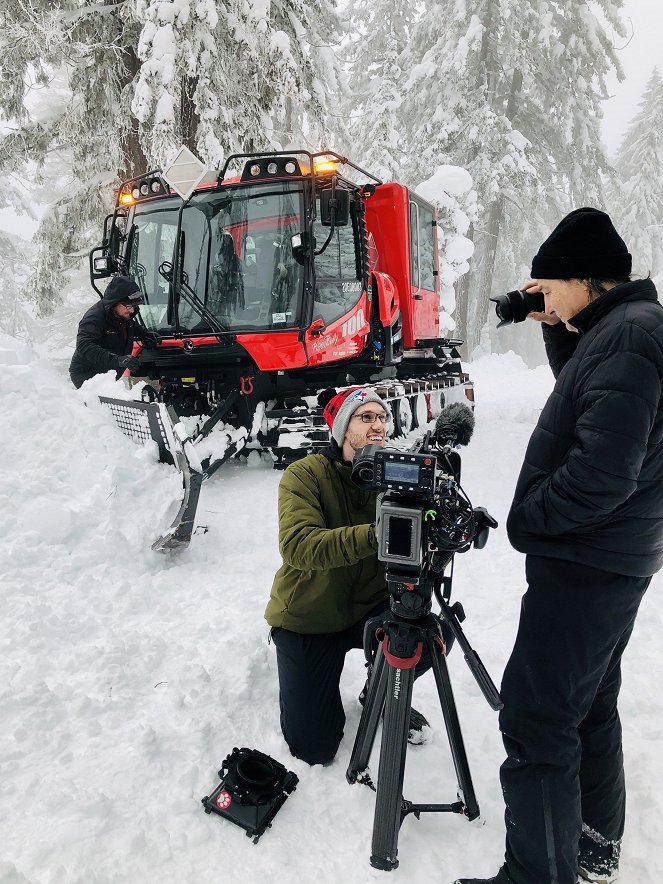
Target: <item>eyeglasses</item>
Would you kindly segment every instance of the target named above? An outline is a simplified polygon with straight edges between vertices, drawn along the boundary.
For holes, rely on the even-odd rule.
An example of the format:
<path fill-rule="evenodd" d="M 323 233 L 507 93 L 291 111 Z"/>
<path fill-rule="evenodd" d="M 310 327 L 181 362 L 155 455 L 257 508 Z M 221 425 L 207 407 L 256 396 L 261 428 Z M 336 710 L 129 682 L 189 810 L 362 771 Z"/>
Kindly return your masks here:
<path fill-rule="evenodd" d="M 353 415 L 353 418 L 359 418 L 364 424 L 371 424 L 377 421 L 385 425 L 390 419 L 390 415 L 384 412 L 378 414 L 371 412 L 364 412 L 362 413 Z"/>

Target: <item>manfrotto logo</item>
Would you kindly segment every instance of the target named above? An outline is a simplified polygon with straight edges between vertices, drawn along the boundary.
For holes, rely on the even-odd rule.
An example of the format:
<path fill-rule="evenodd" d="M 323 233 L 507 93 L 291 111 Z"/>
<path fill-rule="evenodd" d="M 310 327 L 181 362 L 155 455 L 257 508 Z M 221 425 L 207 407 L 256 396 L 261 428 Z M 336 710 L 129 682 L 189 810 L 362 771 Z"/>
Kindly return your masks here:
<path fill-rule="evenodd" d="M 394 687 L 393 696 L 398 701 L 401 687 L 401 670 L 397 668 L 395 675 Z"/>

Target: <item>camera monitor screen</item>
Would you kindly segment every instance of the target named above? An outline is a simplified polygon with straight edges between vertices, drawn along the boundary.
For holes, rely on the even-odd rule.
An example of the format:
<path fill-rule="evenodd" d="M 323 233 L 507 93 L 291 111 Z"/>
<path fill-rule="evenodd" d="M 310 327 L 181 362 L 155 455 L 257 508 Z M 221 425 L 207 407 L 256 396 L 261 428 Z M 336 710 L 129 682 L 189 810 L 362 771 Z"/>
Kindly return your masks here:
<path fill-rule="evenodd" d="M 390 556 L 406 559 L 411 559 L 413 555 L 413 543 L 412 545 L 413 526 L 412 521 L 410 517 L 400 518 L 394 515 L 390 515 L 388 522 L 388 534 L 387 551 Z"/>
<path fill-rule="evenodd" d="M 419 479 L 419 465 L 415 463 L 411 464 L 399 462 L 387 461 L 384 464 L 384 481 L 388 483 L 395 482 L 403 482 L 413 484 L 417 484 Z"/>

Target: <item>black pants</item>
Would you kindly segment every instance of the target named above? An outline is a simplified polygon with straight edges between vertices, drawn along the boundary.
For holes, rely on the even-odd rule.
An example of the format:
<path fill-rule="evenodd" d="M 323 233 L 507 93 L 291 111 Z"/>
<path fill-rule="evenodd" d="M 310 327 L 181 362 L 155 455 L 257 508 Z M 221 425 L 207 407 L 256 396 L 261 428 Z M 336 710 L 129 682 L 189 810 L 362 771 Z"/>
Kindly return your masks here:
<path fill-rule="evenodd" d="M 362 648 L 365 621 L 389 609 L 389 604 L 386 600 L 350 628 L 341 632 L 321 634 L 298 634 L 282 628 L 272 629 L 272 637 L 276 647 L 280 695 L 280 716 L 283 735 L 293 755 L 311 764 L 324 764 L 332 761 L 342 740 L 345 718 L 339 686 L 346 655 L 349 650 Z M 425 650 L 416 668 L 417 677 L 431 667 L 430 658 Z"/>
<path fill-rule="evenodd" d="M 621 681 L 620 661 L 632 631 L 638 607 L 651 578 L 628 577 L 553 558 L 528 556 L 526 565 L 528 589 L 523 598 L 517 638 L 503 678 L 501 693 L 504 704 L 499 720 L 507 756 L 500 773 L 506 806 L 506 871 L 514 884 L 575 884 L 582 824 L 608 842 L 619 841 L 624 831 L 625 799 L 621 730 L 617 702 Z"/>

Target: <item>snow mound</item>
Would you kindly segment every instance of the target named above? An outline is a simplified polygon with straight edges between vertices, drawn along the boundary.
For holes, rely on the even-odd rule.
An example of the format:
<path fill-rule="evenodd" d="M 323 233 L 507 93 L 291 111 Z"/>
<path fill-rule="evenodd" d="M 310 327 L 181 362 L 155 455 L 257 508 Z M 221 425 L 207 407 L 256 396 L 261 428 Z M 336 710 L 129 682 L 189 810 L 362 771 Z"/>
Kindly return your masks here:
<path fill-rule="evenodd" d="M 3 382 L 0 388 L 0 405 L 4 418 L 5 455 L 2 465 L 2 495 L 10 505 L 2 508 L 0 531 L 12 537 L 8 555 L 20 563 L 28 550 L 37 557 L 48 556 L 50 547 L 73 544 L 76 558 L 105 557 L 108 545 L 127 555 L 141 553 L 155 537 L 155 526 L 166 520 L 180 493 L 181 481 L 174 468 L 157 463 L 156 447 L 137 446 L 120 432 L 107 409 L 100 405 L 95 390 L 123 398 L 126 394 L 124 385 L 103 374 L 76 392 L 66 379 L 58 377 L 50 363 L 39 359 L 28 347 L 5 336 L 0 341 L 0 360 L 3 366 Z"/>

